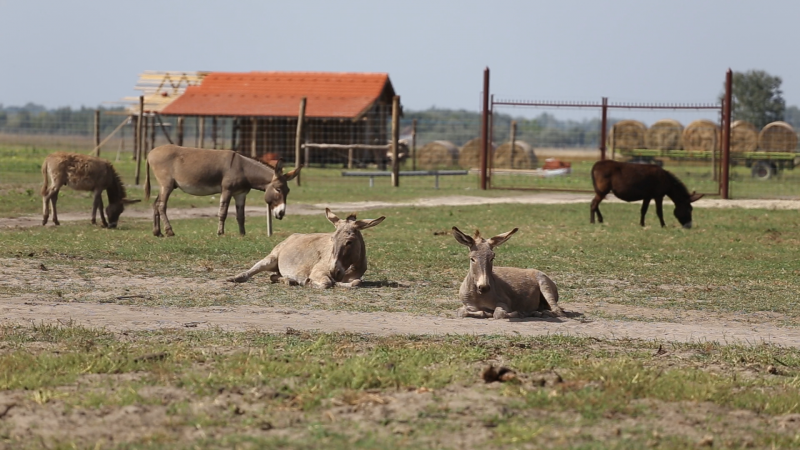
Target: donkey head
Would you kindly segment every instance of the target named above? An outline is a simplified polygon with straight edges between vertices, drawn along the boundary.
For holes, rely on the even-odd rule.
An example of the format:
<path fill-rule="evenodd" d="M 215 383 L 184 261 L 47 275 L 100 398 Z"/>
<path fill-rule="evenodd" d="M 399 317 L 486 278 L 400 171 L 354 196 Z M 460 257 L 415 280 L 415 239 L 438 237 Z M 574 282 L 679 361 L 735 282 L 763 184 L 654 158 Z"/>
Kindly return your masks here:
<path fill-rule="evenodd" d="M 119 218 L 124 210 L 125 205 L 136 203 L 141 201 L 141 199 L 132 200 L 127 198 L 123 198 L 118 201 L 111 203 L 106 207 L 106 215 L 108 220 L 108 224 L 109 228 L 116 228 Z"/>
<path fill-rule="evenodd" d="M 326 216 L 331 223 L 336 227 L 336 231 L 331 234 L 331 253 L 330 274 L 333 279 L 337 281 L 341 281 L 349 267 L 361 261 L 366 257 L 366 251 L 363 239 L 360 230 L 376 226 L 384 220 L 386 216 L 382 216 L 377 219 L 357 220 L 355 213 L 351 214 L 344 220 L 340 219 L 326 207 Z"/>
<path fill-rule="evenodd" d="M 677 219 L 685 229 L 692 229 L 692 212 L 693 208 L 691 204 L 703 197 L 704 194 L 697 194 L 695 190 L 685 201 L 675 202 L 675 207 L 674 214 Z"/>
<path fill-rule="evenodd" d="M 517 227 L 510 231 L 493 237 L 489 239 L 483 239 L 477 230 L 474 238 L 466 235 L 460 231 L 457 227 L 452 227 L 453 233 L 456 240 L 461 244 L 469 248 L 470 266 L 469 273 L 477 289 L 480 293 L 488 292 L 491 288 L 491 276 L 493 268 L 493 262 L 495 255 L 493 249 L 507 241 L 518 229 Z"/>
<path fill-rule="evenodd" d="M 290 190 L 288 186 L 288 182 L 298 176 L 302 167 L 301 166 L 285 174 L 283 173 L 282 160 L 274 164 L 268 163 L 264 164 L 273 170 L 274 175 L 270 183 L 266 186 L 264 197 L 265 201 L 276 219 L 281 220 L 285 214 L 286 202 L 287 197 Z"/>

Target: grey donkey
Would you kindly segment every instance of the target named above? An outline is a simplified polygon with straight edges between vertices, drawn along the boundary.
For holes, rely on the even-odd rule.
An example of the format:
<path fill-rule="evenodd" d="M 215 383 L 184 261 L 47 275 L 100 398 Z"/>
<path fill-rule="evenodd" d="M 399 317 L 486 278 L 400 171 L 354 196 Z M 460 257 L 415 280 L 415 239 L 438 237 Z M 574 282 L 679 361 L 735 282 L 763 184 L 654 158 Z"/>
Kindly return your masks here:
<path fill-rule="evenodd" d="M 274 272 L 270 278 L 272 282 L 282 282 L 292 285 L 305 285 L 309 283 L 318 288 L 341 287 L 355 287 L 361 284 L 361 279 L 367 268 L 366 249 L 361 231 L 381 223 L 386 217 L 370 220 L 357 220 L 355 214 L 351 214 L 344 220 L 339 218 L 326 207 L 326 218 L 337 228 L 333 233 L 293 234 L 272 249 L 269 255 L 247 271 L 227 280 L 233 282 L 244 282 L 254 275 L 264 271 Z"/>
<path fill-rule="evenodd" d="M 469 248 L 470 265 L 469 270 L 460 287 L 459 295 L 463 305 L 457 312 L 459 317 L 492 318 L 499 319 L 547 315 L 564 316 L 564 312 L 558 304 L 558 293 L 556 285 L 545 273 L 535 269 L 524 269 L 508 267 L 492 267 L 495 256 L 493 249 L 507 241 L 519 228 L 487 239 L 482 238 L 477 231 L 474 238 L 466 235 L 457 228 L 452 227 L 455 240 Z"/>

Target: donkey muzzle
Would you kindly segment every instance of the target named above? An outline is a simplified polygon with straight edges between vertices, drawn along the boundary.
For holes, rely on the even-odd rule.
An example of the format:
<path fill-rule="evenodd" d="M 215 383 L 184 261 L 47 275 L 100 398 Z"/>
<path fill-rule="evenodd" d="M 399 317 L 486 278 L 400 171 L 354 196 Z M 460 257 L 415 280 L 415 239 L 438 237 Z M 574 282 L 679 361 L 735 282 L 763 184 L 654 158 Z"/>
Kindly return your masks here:
<path fill-rule="evenodd" d="M 285 213 L 285 203 L 282 204 L 272 209 L 273 216 L 277 219 L 280 220 L 284 217 Z"/>

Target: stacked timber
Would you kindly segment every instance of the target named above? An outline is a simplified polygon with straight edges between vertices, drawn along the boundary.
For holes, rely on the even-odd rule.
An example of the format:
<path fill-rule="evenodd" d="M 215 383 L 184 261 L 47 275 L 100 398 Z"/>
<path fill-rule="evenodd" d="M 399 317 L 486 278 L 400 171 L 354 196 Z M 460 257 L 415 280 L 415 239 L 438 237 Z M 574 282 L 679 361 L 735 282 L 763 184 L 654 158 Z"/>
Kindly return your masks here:
<path fill-rule="evenodd" d="M 649 149 L 666 150 L 683 149 L 683 144 L 682 140 L 683 128 L 681 123 L 675 120 L 669 119 L 663 119 L 656 122 L 647 129 L 645 136 L 645 146 Z"/>
<path fill-rule="evenodd" d="M 439 140 L 430 142 L 417 150 L 417 166 L 422 169 L 429 170 L 446 168 L 454 166 L 459 157 L 459 152 L 458 147 L 449 141 Z"/>
<path fill-rule="evenodd" d="M 644 148 L 647 127 L 642 122 L 634 120 L 625 120 L 615 123 L 611 128 L 608 139 L 611 148 L 621 150 L 630 150 Z"/>
<path fill-rule="evenodd" d="M 731 123 L 730 146 L 730 152 L 751 152 L 756 151 L 758 144 L 758 131 L 754 125 L 744 120 L 738 120 Z"/>
<path fill-rule="evenodd" d="M 720 130 L 716 123 L 709 120 L 701 119 L 692 122 L 684 129 L 683 136 L 683 145 L 685 150 L 692 151 L 715 151 L 720 149 Z"/>
<path fill-rule="evenodd" d="M 761 131 L 758 136 L 758 145 L 760 151 L 775 152 L 794 152 L 797 146 L 798 138 L 796 133 L 791 125 L 782 121 L 777 121 L 766 125 Z"/>
<path fill-rule="evenodd" d="M 493 161 L 493 168 L 514 169 L 535 169 L 538 165 L 538 160 L 531 145 L 523 141 L 518 140 L 514 142 L 513 149 L 510 141 L 501 145 L 496 149 Z"/>
<path fill-rule="evenodd" d="M 468 169 L 479 168 L 481 163 L 480 156 L 482 148 L 482 138 L 477 137 L 464 144 L 459 151 L 458 164 L 462 169 Z M 490 143 L 490 153 L 489 157 L 491 158 L 496 147 L 493 143 Z"/>

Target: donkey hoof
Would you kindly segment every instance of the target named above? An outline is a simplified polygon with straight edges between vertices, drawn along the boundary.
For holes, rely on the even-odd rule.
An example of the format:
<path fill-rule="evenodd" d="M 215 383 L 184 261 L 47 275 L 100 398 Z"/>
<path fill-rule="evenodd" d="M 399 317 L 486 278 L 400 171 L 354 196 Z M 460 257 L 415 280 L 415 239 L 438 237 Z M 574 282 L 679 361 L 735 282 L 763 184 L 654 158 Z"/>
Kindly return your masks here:
<path fill-rule="evenodd" d="M 60 222 L 56 220 L 53 220 L 54 225 L 58 226 L 59 224 L 60 226 Z"/>
<path fill-rule="evenodd" d="M 505 319 L 509 318 L 509 313 L 503 309 L 501 308 L 496 308 L 494 312 L 493 317 L 495 319 Z"/>
<path fill-rule="evenodd" d="M 171 237 L 175 235 L 173 231 L 171 230 L 167 230 L 166 232 L 166 236 L 169 237 Z"/>

